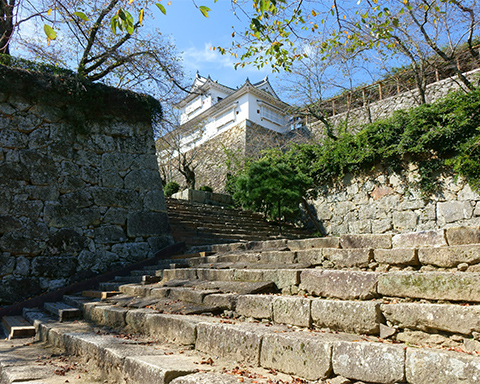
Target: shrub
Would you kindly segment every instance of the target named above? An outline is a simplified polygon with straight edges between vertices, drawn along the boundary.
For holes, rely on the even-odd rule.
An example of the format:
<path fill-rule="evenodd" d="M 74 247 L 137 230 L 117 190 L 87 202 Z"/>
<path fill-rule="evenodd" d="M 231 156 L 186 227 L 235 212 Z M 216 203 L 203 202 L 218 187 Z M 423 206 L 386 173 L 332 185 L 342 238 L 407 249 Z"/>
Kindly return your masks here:
<path fill-rule="evenodd" d="M 173 181 L 171 181 L 166 184 L 164 188 L 164 192 L 165 196 L 169 197 L 176 193 L 180 190 L 180 186 L 177 182 Z"/>
<path fill-rule="evenodd" d="M 213 190 L 210 186 L 204 185 L 205 186 L 201 186 L 199 189 L 200 191 L 209 192 L 213 192 Z"/>
<path fill-rule="evenodd" d="M 458 174 L 465 177 L 473 189 L 480 190 L 480 88 L 468 93 L 460 92 L 453 92 L 444 99 L 432 104 L 425 104 L 407 111 L 396 111 L 391 118 L 364 125 L 362 130 L 356 134 L 344 133 L 336 139 L 327 138 L 321 143 L 294 145 L 286 152 L 270 151 L 264 158 L 278 162 L 282 162 L 314 179 L 315 185 L 332 184 L 339 180 L 348 172 L 354 175 L 367 174 L 379 163 L 399 173 L 406 172 L 409 164 L 417 165 L 420 178 L 418 185 L 426 196 L 436 192 L 441 186 L 437 177 L 450 168 Z"/>
<path fill-rule="evenodd" d="M 251 209 L 258 212 L 263 212 L 265 216 L 279 219 L 293 217 L 298 213 L 298 208 L 303 196 L 306 194 L 306 190 L 311 187 L 312 180 L 300 172 L 296 171 L 284 163 L 276 163 L 263 158 L 262 160 L 252 163 L 247 170 L 236 179 L 236 190 L 234 194 L 234 199 L 247 209 Z"/>

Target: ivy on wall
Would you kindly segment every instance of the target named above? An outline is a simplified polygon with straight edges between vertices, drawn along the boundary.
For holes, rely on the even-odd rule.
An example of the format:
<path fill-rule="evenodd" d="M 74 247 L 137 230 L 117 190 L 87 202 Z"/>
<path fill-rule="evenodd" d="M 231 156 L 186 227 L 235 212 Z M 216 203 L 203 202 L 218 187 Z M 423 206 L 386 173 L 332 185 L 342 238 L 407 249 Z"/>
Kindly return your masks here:
<path fill-rule="evenodd" d="M 419 175 L 418 185 L 427 197 L 441 188 L 438 179 L 442 172 L 453 169 L 456 174 L 465 177 L 473 189 L 480 190 L 480 88 L 468 93 L 460 91 L 452 93 L 442 100 L 431 104 L 427 104 L 405 111 L 397 111 L 390 118 L 364 125 L 359 133 L 344 133 L 336 139 L 328 138 L 319 143 L 294 145 L 285 152 L 270 149 L 263 158 L 268 159 L 274 163 L 283 162 L 314 179 L 316 185 L 332 184 L 340 180 L 348 173 L 355 175 L 367 174 L 379 164 L 399 173 L 404 173 L 412 163 L 417 166 Z"/>

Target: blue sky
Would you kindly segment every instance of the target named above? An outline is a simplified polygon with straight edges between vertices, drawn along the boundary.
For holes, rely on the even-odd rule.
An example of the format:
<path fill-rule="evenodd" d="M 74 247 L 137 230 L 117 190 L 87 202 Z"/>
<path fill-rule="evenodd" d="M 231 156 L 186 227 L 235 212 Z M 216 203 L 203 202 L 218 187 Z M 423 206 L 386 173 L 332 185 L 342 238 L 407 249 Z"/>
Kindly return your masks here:
<path fill-rule="evenodd" d="M 213 80 L 217 80 L 222 84 L 233 87 L 242 85 L 247 77 L 253 82 L 258 81 L 268 75 L 273 86 L 277 89 L 276 83 L 280 77 L 278 73 L 273 75 L 269 68 L 258 69 L 252 66 L 235 70 L 233 66 L 238 60 L 228 55 L 222 55 L 210 48 L 214 46 L 222 46 L 227 47 L 231 45 L 232 39 L 233 25 L 238 30 L 242 30 L 248 21 L 244 16 L 240 22 L 231 10 L 230 0 L 220 0 L 216 3 L 212 0 L 197 0 L 197 5 L 204 5 L 210 8 L 209 17 L 205 18 L 193 4 L 192 0 L 172 0 L 168 7 L 167 0 L 161 2 L 166 7 L 167 15 L 163 15 L 159 10 L 155 10 L 155 17 L 154 24 L 161 30 L 164 35 L 170 35 L 176 45 L 178 50 L 183 56 L 183 65 L 188 80 L 192 80 L 197 70 L 204 76 L 210 75 Z"/>

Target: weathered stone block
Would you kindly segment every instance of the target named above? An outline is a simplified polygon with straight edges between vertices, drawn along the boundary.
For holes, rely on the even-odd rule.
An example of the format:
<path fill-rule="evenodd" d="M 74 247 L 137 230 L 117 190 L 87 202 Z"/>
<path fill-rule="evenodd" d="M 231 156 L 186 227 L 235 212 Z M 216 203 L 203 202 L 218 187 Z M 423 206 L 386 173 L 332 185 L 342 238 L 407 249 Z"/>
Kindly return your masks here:
<path fill-rule="evenodd" d="M 197 279 L 197 271 L 194 269 L 165 269 L 163 272 L 163 281 L 166 282 L 176 279 L 181 280 L 192 280 Z"/>
<path fill-rule="evenodd" d="M 323 252 L 323 248 L 314 248 L 312 249 L 305 249 L 296 251 L 296 258 L 298 263 L 301 264 L 305 264 L 315 266 L 317 265 L 321 265 L 324 260 Z"/>
<path fill-rule="evenodd" d="M 474 207 L 470 201 L 450 201 L 448 202 L 439 202 L 437 205 L 437 217 L 440 225 L 447 223 L 449 223 L 471 218 L 473 214 Z"/>
<path fill-rule="evenodd" d="M 76 231 L 72 229 L 68 228 L 69 229 L 61 229 L 50 235 L 48 242 L 49 253 L 53 254 L 63 252 L 79 252 L 83 250 L 87 245 L 87 238 Z"/>
<path fill-rule="evenodd" d="M 126 357 L 123 368 L 128 381 L 134 384 L 156 383 L 161 384 L 169 384 L 173 379 L 197 372 L 198 367 L 191 360 L 186 357 L 177 355 L 175 356 L 142 356 Z"/>
<path fill-rule="evenodd" d="M 411 248 L 432 247 L 436 247 L 447 246 L 445 234 L 445 230 L 430 230 L 426 231 L 407 233 L 394 235 L 392 239 L 393 248 Z"/>
<path fill-rule="evenodd" d="M 320 328 L 328 328 L 342 332 L 350 332 L 360 334 L 378 334 L 379 330 L 379 325 L 382 320 L 381 317 L 380 304 L 375 302 L 341 301 L 313 299 L 311 305 L 311 316 L 314 324 Z"/>
<path fill-rule="evenodd" d="M 265 335 L 262 342 L 260 363 L 262 367 L 275 369 L 284 373 L 296 375 L 303 377 L 309 380 L 319 380 L 330 376 L 331 367 L 332 343 L 319 337 L 311 335 L 304 335 L 297 332 L 294 334 L 277 334 Z"/>
<path fill-rule="evenodd" d="M 448 268 L 455 267 L 461 263 L 475 264 L 480 262 L 480 245 L 461 245 L 457 246 L 453 246 L 440 248 L 422 248 L 418 250 L 418 257 L 421 264 L 428 265 L 435 265 L 435 266 Z"/>
<path fill-rule="evenodd" d="M 409 266 L 418 265 L 417 249 L 408 248 L 397 248 L 393 249 L 374 249 L 374 257 L 375 261 L 381 264 L 398 265 L 407 265 Z"/>
<path fill-rule="evenodd" d="M 53 201 L 59 198 L 59 192 L 56 186 L 52 185 L 47 186 L 43 186 L 27 185 L 25 187 L 25 191 L 28 195 L 30 199 L 36 200 L 49 201 Z"/>
<path fill-rule="evenodd" d="M 120 208 L 114 208 L 112 207 L 108 209 L 103 218 L 103 223 L 108 224 L 125 225 L 128 214 L 128 210 Z"/>
<path fill-rule="evenodd" d="M 127 234 L 129 237 L 150 236 L 157 236 L 171 233 L 170 225 L 168 221 L 168 216 L 166 213 L 154 212 L 136 212 L 129 215 L 127 219 Z"/>
<path fill-rule="evenodd" d="M 239 324 L 235 325 L 225 324 L 211 324 L 201 323 L 197 325 L 197 336 L 195 345 L 195 349 L 209 354 L 226 358 L 244 363 L 258 365 L 260 357 L 260 349 L 263 333 L 259 331 L 257 327 L 253 327 L 248 324 Z"/>
<path fill-rule="evenodd" d="M 152 288 L 151 286 L 147 285 L 146 286 L 138 284 L 124 284 L 119 287 L 120 291 L 125 294 L 131 296 L 140 296 L 142 297 L 149 296 L 150 292 Z"/>
<path fill-rule="evenodd" d="M 29 179 L 29 173 L 27 168 L 24 164 L 16 163 L 11 163 L 8 162 L 0 164 L 0 184 L 2 187 L 2 189 L 23 187 Z"/>
<path fill-rule="evenodd" d="M 236 376 L 225 373 L 219 373 L 209 372 L 205 373 L 200 371 L 199 373 L 191 374 L 177 378 L 170 382 L 170 384 L 227 384 L 238 384 L 239 380 Z M 241 377 L 241 381 L 246 384 L 252 384 L 252 380 Z"/>
<path fill-rule="evenodd" d="M 145 191 L 158 189 L 156 190 L 162 190 L 161 184 L 161 180 L 160 175 L 158 170 L 145 169 L 143 170 L 135 170 L 128 173 L 125 177 L 125 188 L 130 190 Z"/>
<path fill-rule="evenodd" d="M 147 210 L 155 212 L 166 212 L 167 210 L 164 195 L 161 190 L 154 190 L 156 191 L 151 191 L 146 194 L 144 200 L 144 209 Z"/>
<path fill-rule="evenodd" d="M 77 266 L 77 261 L 76 257 L 70 256 L 38 256 L 33 259 L 31 265 L 31 271 L 32 275 L 36 276 L 53 278 L 66 277 L 64 278 L 71 277 L 76 272 Z"/>
<path fill-rule="evenodd" d="M 204 298 L 204 304 L 208 306 L 216 307 L 221 308 L 228 310 L 235 309 L 239 295 L 232 293 L 225 294 L 213 294 L 209 295 Z"/>
<path fill-rule="evenodd" d="M 380 249 L 378 248 L 387 249 L 392 248 L 392 235 L 388 234 L 366 234 L 360 235 L 351 234 L 347 235 L 340 235 L 340 247 L 344 249 L 351 248 L 365 248 Z"/>
<path fill-rule="evenodd" d="M 272 304 L 273 296 L 253 295 L 240 295 L 238 299 L 236 307 L 236 313 L 240 316 L 251 317 L 261 319 L 273 319 L 273 309 Z"/>
<path fill-rule="evenodd" d="M 477 227 L 462 227 L 446 228 L 446 238 L 449 246 L 457 245 L 474 244 L 480 244 L 480 227 L 476 226 Z"/>
<path fill-rule="evenodd" d="M 196 338 L 196 326 L 202 320 L 195 320 L 190 317 L 189 318 L 179 315 L 155 314 L 149 314 L 145 321 L 145 329 L 147 334 L 155 339 L 163 341 L 166 340 L 182 345 L 191 345 L 195 344 Z"/>
<path fill-rule="evenodd" d="M 415 272 L 389 272 L 378 277 L 378 293 L 385 296 L 396 297 L 406 297 L 436 300 L 468 301 L 473 302 L 480 302 L 480 274 L 465 272 L 455 274 L 442 272 L 427 272 L 423 273 Z"/>
<path fill-rule="evenodd" d="M 2 147 L 4 148 L 17 149 L 26 147 L 28 142 L 28 136 L 27 134 L 9 129 L 2 129 L 0 132 L 0 142 L 2 143 Z"/>
<path fill-rule="evenodd" d="M 431 332 L 431 330 L 440 331 L 470 335 L 473 331 L 478 332 L 480 329 L 480 306 L 476 305 L 472 306 L 462 306 L 456 305 L 434 304 L 402 303 L 396 304 L 385 304 L 381 306 L 382 313 L 386 320 L 401 328 L 406 328 Z"/>
<path fill-rule="evenodd" d="M 86 313 L 89 319 L 94 322 L 100 325 L 104 325 L 112 327 L 125 327 L 125 316 L 127 312 L 126 308 L 118 308 L 113 306 L 105 305 L 95 305 Z"/>
<path fill-rule="evenodd" d="M 273 319 L 275 323 L 294 325 L 304 327 L 310 327 L 311 323 L 311 317 L 310 312 L 311 304 L 311 300 L 300 297 L 284 297 L 280 296 L 273 299 Z"/>
<path fill-rule="evenodd" d="M 5 274 L 10 274 L 14 271 L 15 263 L 15 257 L 11 256 L 7 253 L 4 254 L 0 253 L 0 276 L 7 275 Z"/>
<path fill-rule="evenodd" d="M 290 250 L 304 250 L 312 248 L 339 248 L 339 237 L 325 237 L 323 238 L 317 238 L 297 240 L 288 240 L 287 244 Z"/>
<path fill-rule="evenodd" d="M 220 253 L 224 253 L 232 251 L 241 250 L 245 250 L 246 248 L 246 244 L 244 243 L 232 243 L 230 244 L 215 244 L 211 246 L 211 251 L 213 252 Z"/>
<path fill-rule="evenodd" d="M 91 189 L 94 199 L 96 205 L 110 207 L 115 207 L 128 209 L 133 210 L 138 210 L 142 208 L 142 202 L 138 193 L 138 192 L 130 190 L 109 188 L 93 187 Z"/>
<path fill-rule="evenodd" d="M 301 281 L 300 288 L 314 296 L 327 297 L 331 297 L 343 299 L 359 299 L 363 300 L 373 298 L 377 296 L 377 280 L 380 274 L 371 272 L 361 272 L 343 271 L 327 270 L 323 271 L 319 270 L 304 270 L 301 274 Z"/>
<path fill-rule="evenodd" d="M 30 261 L 28 258 L 21 256 L 17 257 L 16 256 L 15 263 L 14 275 L 17 276 L 27 276 L 30 272 Z"/>
<path fill-rule="evenodd" d="M 351 379 L 369 382 L 391 384 L 405 381 L 405 352 L 403 348 L 379 343 L 367 343 L 359 342 L 355 343 L 349 342 L 339 342 L 334 345 L 333 349 L 332 360 L 333 370 L 335 374 Z"/>
<path fill-rule="evenodd" d="M 198 268 L 196 270 L 198 279 L 202 280 L 213 281 L 231 281 L 236 279 L 236 270 L 232 269 L 221 270 L 213 269 L 206 269 Z"/>
<path fill-rule="evenodd" d="M 480 379 L 480 358 L 453 352 L 440 351 L 429 349 L 408 348 L 406 354 L 406 379 L 408 383 L 415 384 L 433 383 L 438 384 L 465 383 L 478 383 Z"/>
<path fill-rule="evenodd" d="M 112 247 L 112 252 L 117 254 L 120 259 L 130 262 L 134 262 L 142 260 L 147 258 L 150 248 L 148 243 L 142 242 L 137 243 L 130 243 L 114 244 Z"/>
<path fill-rule="evenodd" d="M 199 304 L 203 303 L 203 299 L 210 294 L 217 293 L 220 291 L 214 290 L 197 290 L 190 288 L 177 287 L 173 287 L 169 289 L 169 293 L 168 297 L 174 300 L 181 300 L 179 301 L 194 303 Z"/>
<path fill-rule="evenodd" d="M 284 288 L 298 285 L 300 281 L 301 270 L 289 269 L 273 269 L 271 270 L 262 270 L 262 281 L 273 281 L 279 290 Z M 235 276 L 238 276 L 238 270 Z M 251 271 L 254 272 L 254 270 Z"/>
<path fill-rule="evenodd" d="M 249 260 L 248 261 L 264 263 L 266 264 L 271 263 L 282 264 L 280 263 L 286 264 L 290 264 L 295 262 L 295 253 L 290 251 L 264 251 L 259 253 L 251 258 L 245 259 L 245 261 Z M 237 256 L 237 261 L 243 261 L 241 256 Z M 249 254 L 244 255 L 248 256 Z"/>
<path fill-rule="evenodd" d="M 323 253 L 325 258 L 325 259 L 329 260 L 334 263 L 337 268 L 348 267 L 346 268 L 357 267 L 367 267 L 373 257 L 373 253 L 371 249 L 324 249 Z"/>
<path fill-rule="evenodd" d="M 128 239 L 124 231 L 120 226 L 110 225 L 102 225 L 104 226 L 97 227 L 94 231 L 94 237 L 97 243 L 102 244 L 109 244 L 128 241 Z"/>
<path fill-rule="evenodd" d="M 390 230 L 394 227 L 393 226 L 391 219 L 383 219 L 381 220 L 373 220 L 371 224 L 372 224 L 372 232 L 378 234 L 380 234 Z"/>
<path fill-rule="evenodd" d="M 110 188 L 123 189 L 124 187 L 124 181 L 123 179 L 118 172 L 119 171 L 103 171 L 101 174 L 101 186 Z"/>
<path fill-rule="evenodd" d="M 102 169 L 105 171 L 110 170 L 121 171 L 125 171 L 129 169 L 132 164 L 134 160 L 134 155 L 127 153 L 112 152 L 114 153 L 104 153 L 101 159 Z"/>
<path fill-rule="evenodd" d="M 0 235 L 2 235 L 8 232 L 20 229 L 23 225 L 21 221 L 18 219 L 14 217 L 10 216 L 6 216 L 0 215 Z"/>
<path fill-rule="evenodd" d="M 128 311 L 126 308 L 115 307 L 111 306 L 107 306 L 103 307 L 97 307 L 103 309 L 103 319 L 102 324 L 113 328 L 118 328 L 123 329 L 126 325 L 125 317 Z"/>
<path fill-rule="evenodd" d="M 24 216 L 34 221 L 38 220 L 43 210 L 44 205 L 42 201 L 36 200 L 29 200 L 25 201 L 17 196 L 15 196 L 13 202 L 12 211 L 18 216 Z"/>
<path fill-rule="evenodd" d="M 53 227 L 61 228 L 89 226 L 90 225 L 98 225 L 100 222 L 100 213 L 98 209 L 92 208 L 70 208 L 64 207 L 57 203 L 46 202 L 44 210 L 44 218 L 47 225 Z"/>
<path fill-rule="evenodd" d="M 131 309 L 126 313 L 125 318 L 125 322 L 131 332 L 136 333 L 146 334 L 147 332 L 146 323 L 148 315 L 155 314 L 155 310 L 144 308 L 139 309 Z"/>
<path fill-rule="evenodd" d="M 287 248 L 287 240 L 285 239 L 278 239 L 280 240 L 258 241 L 251 241 L 246 244 L 246 249 L 249 250 L 272 250 L 283 249 Z"/>
<path fill-rule="evenodd" d="M 401 211 L 399 212 L 397 211 L 393 213 L 393 225 L 395 229 L 400 230 L 412 230 L 416 228 L 418 221 L 418 216 L 415 212 L 411 211 Z"/>
<path fill-rule="evenodd" d="M 13 255 L 28 255 L 32 256 L 40 254 L 45 247 L 45 242 L 38 242 L 28 238 L 24 237 L 21 233 L 15 232 L 10 232 L 0 237 L 0 251 L 7 252 Z"/>

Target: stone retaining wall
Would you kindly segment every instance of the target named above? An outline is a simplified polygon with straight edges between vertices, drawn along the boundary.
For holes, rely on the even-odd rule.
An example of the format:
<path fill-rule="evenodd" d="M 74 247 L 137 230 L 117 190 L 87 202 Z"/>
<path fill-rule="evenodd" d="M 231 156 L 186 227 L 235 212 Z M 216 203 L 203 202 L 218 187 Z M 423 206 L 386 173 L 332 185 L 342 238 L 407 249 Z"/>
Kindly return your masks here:
<path fill-rule="evenodd" d="M 380 119 L 384 119 L 390 117 L 394 111 L 403 110 L 407 110 L 413 107 L 420 105 L 420 98 L 418 90 L 415 89 L 410 91 L 404 92 L 388 98 L 364 105 L 363 107 L 350 110 L 331 117 L 329 122 L 334 126 L 338 126 L 346 123 L 349 131 L 357 131 L 360 126 Z M 426 90 L 426 99 L 427 103 L 432 103 L 446 97 L 448 93 L 465 87 L 456 76 L 427 85 Z M 316 122 L 309 125 L 312 134 L 318 139 L 325 137 L 323 123 Z M 480 68 L 464 74 L 474 85 L 478 85 L 480 80 Z"/>
<path fill-rule="evenodd" d="M 53 78 L 53 85 L 38 83 L 42 75 L 0 67 L 0 305 L 9 304 L 70 283 L 92 273 L 104 272 L 150 256 L 172 242 L 160 176 L 156 159 L 151 122 L 147 121 L 127 122 L 113 110 L 125 108 L 129 100 L 110 88 L 103 87 L 115 96 L 115 102 L 108 95 L 108 101 L 112 103 L 112 111 L 103 111 L 102 118 L 91 122 L 74 105 L 75 101 L 67 89 L 61 89 L 61 78 Z M 92 111 L 96 102 L 97 95 L 92 95 Z M 13 88 L 11 82 L 17 82 Z"/>
<path fill-rule="evenodd" d="M 405 176 L 384 170 L 378 170 L 373 175 L 362 177 L 353 177 L 348 174 L 338 186 L 324 186 L 319 189 L 319 197 L 310 203 L 326 235 L 335 235 L 351 233 L 399 233 L 413 231 L 430 230 L 462 225 L 467 226 L 475 226 L 480 225 L 480 194 L 473 192 L 465 180 L 459 177 L 456 181 L 453 175 L 441 176 L 439 180 L 443 188 L 441 192 L 429 197 L 423 197 L 419 188 L 414 185 L 418 176 L 414 170 Z"/>
<path fill-rule="evenodd" d="M 195 170 L 196 182 L 196 188 L 206 185 L 211 187 L 214 191 L 221 193 L 225 192 L 225 186 L 229 170 L 227 166 L 228 157 L 226 151 L 229 151 L 241 164 L 248 156 L 257 157 L 264 149 L 275 147 L 279 147 L 285 144 L 285 140 L 283 136 L 275 132 L 262 127 L 250 121 L 246 120 L 222 133 L 203 144 L 189 151 L 186 155 L 189 160 L 192 159 L 192 164 Z M 185 179 L 176 169 L 177 159 L 170 160 L 159 157 L 159 165 L 166 171 L 162 173 L 167 178 L 166 182 L 175 181 L 185 187 Z"/>

